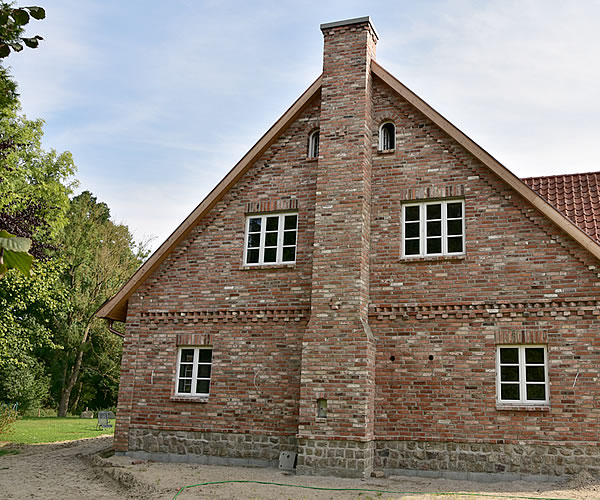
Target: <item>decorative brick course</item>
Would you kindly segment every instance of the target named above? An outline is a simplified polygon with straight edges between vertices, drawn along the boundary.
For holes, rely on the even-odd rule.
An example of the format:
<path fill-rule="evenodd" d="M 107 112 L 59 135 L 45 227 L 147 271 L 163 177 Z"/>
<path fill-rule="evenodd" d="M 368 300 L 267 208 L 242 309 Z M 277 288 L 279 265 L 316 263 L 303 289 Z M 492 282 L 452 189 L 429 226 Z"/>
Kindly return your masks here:
<path fill-rule="evenodd" d="M 245 212 L 248 213 L 260 213 L 276 211 L 283 211 L 298 210 L 298 199 L 286 199 L 284 200 L 273 200 L 263 201 L 247 202 Z"/>

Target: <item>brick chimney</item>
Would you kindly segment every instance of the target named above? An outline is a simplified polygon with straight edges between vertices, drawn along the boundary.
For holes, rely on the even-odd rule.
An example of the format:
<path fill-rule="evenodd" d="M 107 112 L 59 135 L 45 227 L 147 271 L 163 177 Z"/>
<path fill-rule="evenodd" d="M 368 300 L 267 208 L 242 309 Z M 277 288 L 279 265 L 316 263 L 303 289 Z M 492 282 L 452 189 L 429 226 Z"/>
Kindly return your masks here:
<path fill-rule="evenodd" d="M 303 342 L 299 428 L 298 472 L 309 474 L 315 471 L 345 475 L 362 476 L 370 474 L 373 465 L 374 365 L 375 348 L 368 321 L 371 189 L 371 60 L 375 58 L 375 46 L 378 38 L 369 16 L 321 25 L 324 38 L 323 76 L 321 94 L 320 139 L 316 195 L 311 302 L 311 317 Z M 347 458 L 333 460 L 341 447 L 354 452 L 343 455 Z M 317 456 L 315 447 L 320 448 L 321 455 Z"/>

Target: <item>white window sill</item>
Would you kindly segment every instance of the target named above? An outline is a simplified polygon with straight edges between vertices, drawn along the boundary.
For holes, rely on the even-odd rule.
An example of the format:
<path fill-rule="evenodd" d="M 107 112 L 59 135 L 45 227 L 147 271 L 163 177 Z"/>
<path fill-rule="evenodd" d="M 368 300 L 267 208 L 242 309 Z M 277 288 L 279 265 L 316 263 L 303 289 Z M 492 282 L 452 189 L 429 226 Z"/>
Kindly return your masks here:
<path fill-rule="evenodd" d="M 401 262 L 409 263 L 417 261 L 417 262 L 426 261 L 436 261 L 459 260 L 463 260 L 466 258 L 466 254 L 465 253 L 461 254 L 436 255 L 426 256 L 401 256 Z"/>
<path fill-rule="evenodd" d="M 259 264 L 247 265 L 245 264 L 240 267 L 240 271 L 257 270 L 280 269 L 291 269 L 296 267 L 296 263 L 282 263 L 278 264 L 272 263 L 265 264 Z"/>
<path fill-rule="evenodd" d="M 384 155 L 391 154 L 395 153 L 397 151 L 394 149 L 388 149 L 386 150 L 378 150 L 377 153 L 380 154 Z"/>
<path fill-rule="evenodd" d="M 209 396 L 208 395 L 204 396 L 191 396 L 177 395 L 173 395 L 170 399 L 171 401 L 176 402 L 202 403 L 207 403 L 209 398 Z"/>
<path fill-rule="evenodd" d="M 496 410 L 503 411 L 515 411 L 538 412 L 550 412 L 550 407 L 549 403 L 531 404 L 515 403 L 517 404 L 500 403 L 496 403 Z"/>

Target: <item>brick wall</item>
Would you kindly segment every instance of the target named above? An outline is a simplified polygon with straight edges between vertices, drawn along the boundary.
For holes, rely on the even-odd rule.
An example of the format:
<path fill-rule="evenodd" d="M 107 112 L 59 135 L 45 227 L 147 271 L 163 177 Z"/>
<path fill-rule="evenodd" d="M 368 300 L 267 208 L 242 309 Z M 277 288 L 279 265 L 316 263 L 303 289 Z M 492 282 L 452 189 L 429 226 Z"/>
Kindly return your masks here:
<path fill-rule="evenodd" d="M 374 115 L 372 143 L 375 152 L 377 125 L 386 118 L 396 121 L 398 142 L 395 154 L 374 154 L 371 260 L 371 327 L 377 340 L 376 438 L 385 439 L 444 441 L 535 442 L 598 441 L 600 409 L 594 402 L 600 395 L 594 386 L 598 376 L 596 367 L 600 341 L 594 330 L 598 320 L 599 278 L 595 259 L 543 217 L 488 170 L 376 78 L 374 85 Z M 466 256 L 458 258 L 401 259 L 401 205 L 408 200 L 445 197 L 464 196 L 466 219 Z M 537 342 L 548 344 L 550 391 L 550 407 L 533 411 L 496 409 L 495 344 Z"/>

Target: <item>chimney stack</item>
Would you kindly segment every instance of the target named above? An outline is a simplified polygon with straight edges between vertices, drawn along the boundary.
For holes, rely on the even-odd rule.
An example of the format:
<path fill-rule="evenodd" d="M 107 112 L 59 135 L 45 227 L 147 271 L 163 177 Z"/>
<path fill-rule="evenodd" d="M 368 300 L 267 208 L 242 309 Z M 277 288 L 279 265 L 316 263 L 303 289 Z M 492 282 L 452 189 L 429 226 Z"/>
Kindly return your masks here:
<path fill-rule="evenodd" d="M 371 197 L 371 163 L 372 91 L 371 62 L 375 57 L 375 48 L 378 36 L 368 17 L 320 25 L 324 38 L 323 76 L 321 94 L 320 139 L 316 195 L 311 304 L 311 317 L 303 342 L 299 428 L 299 447 L 298 472 L 310 474 L 315 466 L 311 463 L 312 447 L 319 441 L 319 448 L 334 449 L 340 447 L 353 450 L 353 459 L 339 467 L 331 466 L 331 473 L 361 477 L 370 474 L 373 466 L 373 438 L 375 371 L 375 348 L 368 322 Z"/>

